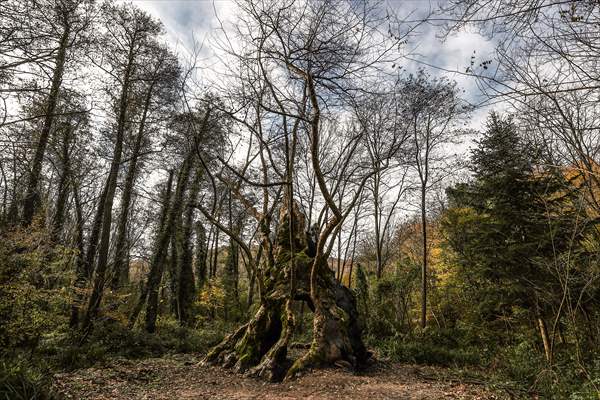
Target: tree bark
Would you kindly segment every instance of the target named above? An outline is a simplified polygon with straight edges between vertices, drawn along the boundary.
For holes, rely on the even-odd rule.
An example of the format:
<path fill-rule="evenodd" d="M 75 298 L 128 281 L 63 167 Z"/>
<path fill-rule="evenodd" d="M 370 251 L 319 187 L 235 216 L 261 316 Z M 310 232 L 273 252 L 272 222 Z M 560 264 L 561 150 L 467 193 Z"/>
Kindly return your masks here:
<path fill-rule="evenodd" d="M 128 257 L 129 247 L 127 240 L 127 227 L 133 188 L 135 181 L 137 170 L 137 165 L 146 123 L 148 111 L 153 92 L 154 81 L 148 89 L 145 99 L 140 122 L 132 151 L 131 158 L 125 181 L 121 203 L 121 211 L 117 231 L 115 250 L 115 259 L 113 267 L 114 272 L 111 283 L 111 288 L 115 290 L 128 281 L 129 269 L 129 265 L 125 263 Z"/>
<path fill-rule="evenodd" d="M 172 240 L 178 225 L 177 219 L 181 219 L 181 215 L 183 208 L 183 202 L 194 154 L 190 152 L 184 161 L 177 180 L 177 185 L 172 203 L 165 226 L 157 243 L 157 246 L 151 267 L 155 272 L 148 280 L 148 294 L 145 323 L 145 328 L 148 333 L 154 333 L 156 329 L 156 321 L 158 314 L 158 299 L 160 282 L 161 282 L 168 251 L 169 243 Z M 176 288 L 172 296 L 177 296 Z M 178 257 L 176 251 L 172 257 Z"/>
<path fill-rule="evenodd" d="M 249 279 L 248 287 L 247 304 L 248 311 L 252 305 L 254 301 L 254 295 L 256 283 L 257 269 L 261 262 L 263 252 L 264 248 L 263 246 L 259 246 L 254 264 L 255 268 L 251 268 Z"/>
<path fill-rule="evenodd" d="M 174 171 L 170 170 L 165 191 L 163 197 L 161 214 L 157 230 L 156 242 L 151 262 L 146 285 L 142 286 L 139 299 L 130 315 L 128 327 L 132 329 L 147 299 L 150 288 L 157 291 L 161 281 L 164 261 L 166 257 L 163 240 L 166 234 L 167 227 L 166 226 L 170 208 L 172 187 Z"/>
<path fill-rule="evenodd" d="M 121 90 L 120 96 L 115 145 L 109 173 L 105 186 L 104 200 L 99 206 L 103 208 L 100 241 L 98 249 L 98 258 L 93 289 L 90 298 L 84 322 L 84 329 L 89 328 L 98 311 L 102 300 L 108 263 L 108 256 L 110 241 L 110 237 L 112 218 L 112 210 L 121 160 L 127 112 L 129 91 L 131 83 L 131 75 L 134 67 L 135 49 L 135 44 L 132 40 L 130 47 L 126 66 L 123 77 L 123 84 Z"/>
<path fill-rule="evenodd" d="M 103 205 L 106 197 L 107 187 L 105 186 L 102 191 L 99 199 L 91 230 L 84 262 L 84 267 L 87 279 L 91 280 L 94 272 L 94 261 L 97 253 L 97 249 L 102 225 L 102 221 L 104 209 Z"/>
<path fill-rule="evenodd" d="M 421 327 L 425 329 L 427 320 L 427 279 L 428 257 L 427 234 L 427 226 L 426 203 L 424 186 L 421 195 L 421 212 L 422 234 L 422 241 L 423 261 L 421 275 L 421 281 L 422 285 L 421 290 Z"/>
<path fill-rule="evenodd" d="M 179 320 L 179 302 L 178 295 L 179 291 L 178 287 L 179 283 L 178 262 L 178 254 L 181 254 L 177 247 L 177 241 L 176 237 L 178 229 L 181 229 L 176 217 L 174 224 L 175 224 L 172 230 L 172 235 L 170 239 L 170 256 L 168 260 L 169 293 L 169 298 L 170 310 Z"/>
<path fill-rule="evenodd" d="M 553 359 L 552 350 L 545 321 L 541 316 L 537 316 L 537 320 L 544 348 L 546 358 L 548 363 L 551 364 Z"/>
<path fill-rule="evenodd" d="M 3 188 L 2 212 L 2 217 L 0 220 L 0 224 L 4 224 L 7 220 L 7 206 L 8 192 L 9 188 L 5 171 L 4 167 L 2 162 L 0 162 L 0 172 L 2 176 Z"/>
<path fill-rule="evenodd" d="M 65 21 L 63 32 L 60 39 L 56 57 L 51 86 L 46 108 L 43 124 L 36 148 L 23 205 L 23 222 L 24 226 L 29 226 L 39 206 L 40 195 L 39 194 L 39 183 L 43 161 L 53 122 L 63 77 L 67 50 L 70 34 L 70 25 Z"/>
<path fill-rule="evenodd" d="M 305 218 L 295 203 L 292 213 L 286 203 L 282 209 L 276 244 L 274 248 L 274 264 L 268 266 L 262 277 L 265 292 L 258 310 L 252 319 L 213 348 L 204 359 L 205 363 L 221 365 L 272 381 L 277 381 L 295 376 L 303 370 L 310 367 L 338 364 L 353 368 L 359 368 L 365 365 L 370 355 L 365 348 L 361 338 L 361 329 L 352 292 L 338 282 L 325 257 L 318 260 L 317 279 L 320 304 L 316 308 L 311 296 L 310 279 L 313 260 L 306 253 L 308 248 L 305 231 Z M 315 313 L 313 342 L 308 352 L 294 363 L 287 360 L 287 349 L 295 324 L 292 309 L 293 301 L 305 301 Z M 290 278 L 293 274 L 294 291 L 292 292 Z M 295 230 L 289 235 L 290 225 Z M 298 250 L 293 253 L 289 252 L 293 248 Z M 289 218 L 295 221 L 289 225 Z"/>
<path fill-rule="evenodd" d="M 78 252 L 76 257 L 75 266 L 75 272 L 74 293 L 73 301 L 71 306 L 70 327 L 74 328 L 78 325 L 81 307 L 83 306 L 85 296 L 84 295 L 84 290 L 87 280 L 87 276 L 85 268 L 83 233 L 84 222 L 83 215 L 83 211 L 80 199 L 79 189 L 72 183 L 73 196 L 75 204 L 76 220 L 76 231 L 74 240 Z"/>
<path fill-rule="evenodd" d="M 191 311 L 196 292 L 196 286 L 194 280 L 192 250 L 191 235 L 192 237 L 194 211 L 193 204 L 196 203 L 200 186 L 201 170 L 198 169 L 191 187 L 189 193 L 184 223 L 181 230 L 181 235 L 175 238 L 177 239 L 179 252 L 178 260 L 178 291 L 177 295 L 178 301 L 178 318 L 182 326 L 189 326 L 192 322 L 192 315 Z"/>
<path fill-rule="evenodd" d="M 56 204 L 54 217 L 52 223 L 51 234 L 54 242 L 58 242 L 63 229 L 65 209 L 69 193 L 70 165 L 70 158 L 69 149 L 71 141 L 72 131 L 72 127 L 67 125 L 62 140 L 61 152 L 62 162 L 62 170 L 60 174 Z"/>
<path fill-rule="evenodd" d="M 239 293 L 238 289 L 239 279 L 239 246 L 234 238 L 230 238 L 230 240 L 223 278 L 223 285 L 226 293 L 225 306 L 226 319 L 228 318 L 228 314 L 233 305 L 239 305 Z M 229 192 L 228 201 L 229 229 L 237 237 L 239 237 L 242 227 L 242 216 L 237 216 L 234 222 L 231 194 Z"/>
<path fill-rule="evenodd" d="M 213 243 L 213 249 L 211 255 L 211 272 L 210 274 L 211 278 L 217 277 L 216 276 L 218 262 L 219 242 L 219 230 L 217 229 L 216 228 Z"/>
<path fill-rule="evenodd" d="M 196 233 L 195 256 L 195 265 L 196 283 L 198 290 L 202 289 L 207 279 L 207 249 L 206 230 L 201 222 L 197 220 L 195 228 Z"/>

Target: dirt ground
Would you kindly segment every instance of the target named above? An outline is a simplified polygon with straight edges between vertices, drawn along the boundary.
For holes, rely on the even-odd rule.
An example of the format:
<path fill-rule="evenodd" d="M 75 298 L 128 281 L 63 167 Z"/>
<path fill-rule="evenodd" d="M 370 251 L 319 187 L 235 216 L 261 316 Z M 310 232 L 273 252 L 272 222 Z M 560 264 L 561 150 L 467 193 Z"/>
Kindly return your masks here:
<path fill-rule="evenodd" d="M 264 400 L 319 399 L 348 399 L 367 400 L 390 399 L 507 399 L 512 397 L 506 392 L 494 392 L 479 383 L 466 383 L 440 378 L 439 368 L 395 364 L 379 362 L 360 375 L 355 375 L 342 369 L 330 369 L 313 371 L 293 381 L 276 384 L 269 383 L 246 377 L 218 367 L 207 367 L 199 365 L 200 358 L 192 355 L 177 355 L 168 357 L 140 360 L 115 359 L 101 366 L 56 375 L 54 387 L 68 399 L 154 400 L 165 399 L 254 399 Z"/>

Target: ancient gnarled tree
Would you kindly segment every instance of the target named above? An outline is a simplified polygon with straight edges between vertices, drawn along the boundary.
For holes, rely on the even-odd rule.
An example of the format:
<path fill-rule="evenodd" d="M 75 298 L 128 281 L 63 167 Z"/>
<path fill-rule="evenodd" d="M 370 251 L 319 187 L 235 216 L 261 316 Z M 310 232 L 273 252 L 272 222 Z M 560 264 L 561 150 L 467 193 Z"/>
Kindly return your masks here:
<path fill-rule="evenodd" d="M 369 355 L 361 339 L 361 331 L 356 304 L 353 293 L 335 279 L 333 272 L 323 260 L 316 260 L 318 304 L 312 301 L 310 293 L 311 269 L 315 260 L 309 249 L 305 227 L 306 218 L 295 203 L 292 210 L 283 203 L 274 251 L 274 263 L 265 270 L 261 279 L 261 285 L 264 291 L 260 305 L 252 319 L 227 337 L 206 356 L 205 362 L 218 364 L 270 380 L 280 380 L 294 375 L 305 368 L 340 362 L 353 369 L 366 365 Z M 292 364 L 287 358 L 288 349 L 295 325 L 292 303 L 296 301 L 305 301 L 315 314 L 313 339 L 308 352 Z"/>
<path fill-rule="evenodd" d="M 365 365 L 370 357 L 361 339 L 360 323 L 353 293 L 336 279 L 328 263 L 334 245 L 341 235 L 343 225 L 361 198 L 365 186 L 374 174 L 388 168 L 401 149 L 406 136 L 400 128 L 376 133 L 381 136 L 376 152 L 369 154 L 374 139 L 370 121 L 358 118 L 357 107 L 365 103 L 364 95 L 369 76 L 383 73 L 375 65 L 383 60 L 394 60 L 393 51 L 401 40 L 401 35 L 391 37 L 381 33 L 382 16 L 373 5 L 341 1 L 289 2 L 271 1 L 262 2 L 240 1 L 241 14 L 235 29 L 238 33 L 241 49 L 224 48 L 231 70 L 215 85 L 226 84 L 222 91 L 230 95 L 217 106 L 239 127 L 247 152 L 245 160 L 241 160 L 240 153 L 207 169 L 212 185 L 223 184 L 254 220 L 252 232 L 240 235 L 227 228 L 216 219 L 219 201 L 216 196 L 196 206 L 211 223 L 238 243 L 243 252 L 244 262 L 252 266 L 259 291 L 259 304 L 256 312 L 248 321 L 209 352 L 205 359 L 207 363 L 218 364 L 271 380 L 289 378 L 308 368 L 335 364 L 355 369 Z M 288 350 L 295 326 L 293 307 L 294 302 L 304 302 L 313 312 L 312 341 L 306 353 L 292 362 L 288 358 Z M 309 242 L 306 231 L 308 225 L 316 227 Z M 346 116 L 347 122 L 335 117 L 339 111 Z M 397 118 L 396 113 L 390 112 L 389 118 Z"/>

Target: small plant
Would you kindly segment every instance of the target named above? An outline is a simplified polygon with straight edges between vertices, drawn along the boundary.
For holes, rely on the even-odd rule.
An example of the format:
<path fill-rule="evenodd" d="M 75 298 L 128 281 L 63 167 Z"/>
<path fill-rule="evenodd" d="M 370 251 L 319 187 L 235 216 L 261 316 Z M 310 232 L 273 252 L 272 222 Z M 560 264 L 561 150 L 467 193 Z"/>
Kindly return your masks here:
<path fill-rule="evenodd" d="M 0 399 L 15 400 L 54 400 L 59 398 L 50 390 L 50 381 L 47 375 L 33 369 L 24 363 L 20 362 L 14 362 L 0 361 Z"/>
<path fill-rule="evenodd" d="M 456 367 L 480 365 L 483 361 L 484 354 L 479 346 L 471 346 L 458 342 L 461 336 L 460 332 L 454 330 L 450 331 L 435 331 L 431 330 L 413 334 L 402 335 L 401 334 L 378 341 L 372 342 L 379 350 L 382 356 L 396 362 L 403 362 L 420 364 L 437 365 L 451 367 L 456 366 Z"/>

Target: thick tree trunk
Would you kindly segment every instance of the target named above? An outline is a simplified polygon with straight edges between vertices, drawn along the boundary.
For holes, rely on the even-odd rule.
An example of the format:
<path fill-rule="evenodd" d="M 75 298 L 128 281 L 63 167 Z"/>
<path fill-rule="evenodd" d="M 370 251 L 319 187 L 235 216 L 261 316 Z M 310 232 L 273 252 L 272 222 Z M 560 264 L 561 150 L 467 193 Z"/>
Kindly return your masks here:
<path fill-rule="evenodd" d="M 255 268 L 250 271 L 250 275 L 248 278 L 249 282 L 248 283 L 247 308 L 249 310 L 252 305 L 254 301 L 254 292 L 256 284 L 256 278 L 257 272 Z M 259 246 L 254 264 L 255 266 L 259 266 L 261 263 L 263 248 L 262 246 Z"/>
<path fill-rule="evenodd" d="M 334 279 L 333 272 L 328 267 L 325 259 L 319 263 L 317 280 L 319 302 L 315 302 L 313 325 L 313 339 L 310 349 L 304 356 L 297 360 L 287 373 L 287 377 L 293 377 L 299 372 L 308 368 L 337 364 L 353 369 L 360 368 L 366 364 L 370 356 L 363 343 L 361 335 L 362 330 L 354 296 L 350 290 Z"/>
<path fill-rule="evenodd" d="M 317 272 L 318 297 L 319 303 L 313 302 L 310 296 L 310 274 L 313 261 L 307 254 L 308 247 L 305 232 L 305 218 L 295 205 L 293 213 L 294 223 L 290 224 L 287 204 L 283 208 L 277 235 L 277 243 L 274 253 L 274 264 L 268 266 L 263 275 L 264 294 L 259 308 L 253 318 L 211 350 L 204 360 L 205 363 L 218 364 L 273 381 L 291 378 L 306 368 L 337 364 L 352 368 L 359 368 L 367 363 L 369 355 L 361 339 L 361 332 L 356 305 L 352 292 L 338 282 L 324 257 L 319 261 Z M 312 344 L 308 352 L 294 363 L 287 360 L 287 348 L 295 327 L 291 304 L 295 301 L 306 301 L 314 313 L 314 334 Z M 294 232 L 289 236 L 289 225 L 293 225 Z M 292 247 L 289 239 L 290 236 L 294 238 Z M 291 255 L 290 249 L 299 249 Z"/>
<path fill-rule="evenodd" d="M 70 34 L 70 25 L 66 23 L 60 40 L 55 63 L 50 91 L 47 102 L 43 124 L 36 148 L 23 205 L 23 224 L 26 226 L 30 225 L 39 205 L 40 196 L 39 193 L 39 183 L 43 161 L 53 122 L 63 76 L 67 50 Z"/>

